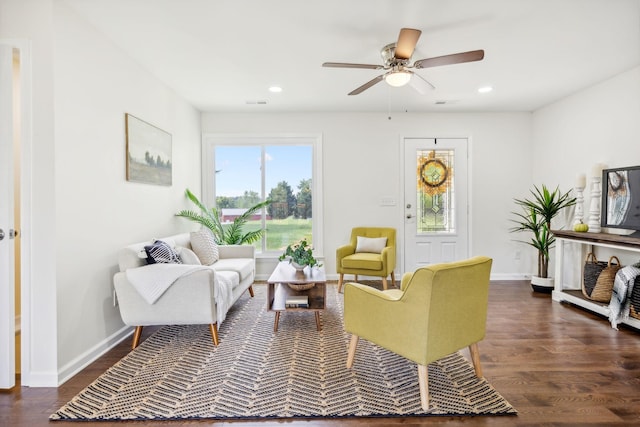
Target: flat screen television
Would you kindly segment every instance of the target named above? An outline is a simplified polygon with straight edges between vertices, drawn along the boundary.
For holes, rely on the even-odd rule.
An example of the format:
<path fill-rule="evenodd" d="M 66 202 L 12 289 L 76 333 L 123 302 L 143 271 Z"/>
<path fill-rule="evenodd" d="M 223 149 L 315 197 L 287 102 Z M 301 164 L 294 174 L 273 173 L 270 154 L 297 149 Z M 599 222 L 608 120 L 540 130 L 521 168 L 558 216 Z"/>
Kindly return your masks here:
<path fill-rule="evenodd" d="M 633 231 L 630 235 L 632 237 L 640 238 L 640 166 L 630 166 L 603 170 L 602 183 L 602 202 L 601 227 L 623 229 Z"/>

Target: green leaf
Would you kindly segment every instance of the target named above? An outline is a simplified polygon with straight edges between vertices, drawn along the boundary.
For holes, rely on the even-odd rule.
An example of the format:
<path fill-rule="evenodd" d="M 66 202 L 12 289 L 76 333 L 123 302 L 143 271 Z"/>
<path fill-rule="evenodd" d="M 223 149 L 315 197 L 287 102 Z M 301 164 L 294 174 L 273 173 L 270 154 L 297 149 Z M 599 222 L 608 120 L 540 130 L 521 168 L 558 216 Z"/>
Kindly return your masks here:
<path fill-rule="evenodd" d="M 535 186 L 530 191 L 532 197 L 525 199 L 514 199 L 514 202 L 523 210 L 520 212 L 511 212 L 514 217 L 510 221 L 514 223 L 514 227 L 510 228 L 510 232 L 532 232 L 533 236 L 530 241 L 525 242 L 538 250 L 539 257 L 538 270 L 538 276 L 543 277 L 547 277 L 547 272 L 550 250 L 553 246 L 555 242 L 555 236 L 550 232 L 552 219 L 558 215 L 562 209 L 576 204 L 576 199 L 572 197 L 570 191 L 562 193 L 557 186 L 553 192 L 543 184 L 541 187 Z"/>
<path fill-rule="evenodd" d="M 318 267 L 322 266 L 313 255 L 313 251 L 305 237 L 302 240 L 292 245 L 288 245 L 283 254 L 279 258 L 279 262 L 289 258 L 289 262 L 294 262 L 300 265 L 308 265 L 311 267 L 318 266 Z"/>
<path fill-rule="evenodd" d="M 264 229 L 243 233 L 243 228 L 246 222 L 250 220 L 252 216 L 270 204 L 271 200 L 266 200 L 251 207 L 244 213 L 238 217 L 228 226 L 224 227 L 221 222 L 221 212 L 215 207 L 208 208 L 187 188 L 184 195 L 201 211 L 197 212 L 189 210 L 183 210 L 177 213 L 176 216 L 184 217 L 209 229 L 212 233 L 217 243 L 222 245 L 245 244 L 250 244 L 260 239 L 264 233 Z"/>

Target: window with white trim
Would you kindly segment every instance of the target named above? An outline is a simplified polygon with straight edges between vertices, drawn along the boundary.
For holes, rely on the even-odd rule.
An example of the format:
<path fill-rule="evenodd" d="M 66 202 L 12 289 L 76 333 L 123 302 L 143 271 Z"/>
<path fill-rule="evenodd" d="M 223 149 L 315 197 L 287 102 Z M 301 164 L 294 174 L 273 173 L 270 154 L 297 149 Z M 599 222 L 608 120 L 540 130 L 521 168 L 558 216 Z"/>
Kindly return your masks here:
<path fill-rule="evenodd" d="M 319 214 L 322 210 L 321 171 L 321 136 L 315 135 L 253 136 L 231 135 L 204 135 L 203 140 L 203 195 L 208 205 L 218 207 L 223 224 L 232 222 L 234 218 L 259 202 L 269 198 L 272 202 L 267 208 L 253 216 L 244 228 L 243 232 L 265 228 L 264 238 L 255 243 L 258 254 L 279 256 L 286 246 L 306 238 L 318 253 L 322 253 L 322 247 Z"/>

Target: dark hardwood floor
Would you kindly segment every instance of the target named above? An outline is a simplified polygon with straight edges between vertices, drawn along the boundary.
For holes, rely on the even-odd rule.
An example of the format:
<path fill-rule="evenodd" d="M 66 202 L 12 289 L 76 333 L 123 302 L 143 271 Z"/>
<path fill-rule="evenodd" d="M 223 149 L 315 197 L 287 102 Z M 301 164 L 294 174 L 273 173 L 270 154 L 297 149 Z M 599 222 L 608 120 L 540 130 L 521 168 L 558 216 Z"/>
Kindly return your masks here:
<path fill-rule="evenodd" d="M 533 293 L 528 284 L 521 282 L 495 282 L 491 284 L 487 336 L 479 345 L 485 378 L 520 412 L 517 416 L 486 417 L 427 417 L 323 420 L 273 420 L 242 422 L 190 421 L 144 422 L 100 422 L 92 424 L 103 426 L 137 425 L 142 426 L 195 425 L 233 425 L 266 427 L 284 424 L 288 426 L 391 426 L 395 425 L 412 426 L 436 425 L 459 426 L 640 426 L 640 331 L 623 327 L 618 331 L 612 329 L 606 319 L 569 305 L 552 302 L 549 295 Z M 77 422 L 49 422 L 47 417 L 128 352 L 130 344 L 127 340 L 58 388 L 39 388 L 17 387 L 9 392 L 0 392 L 0 426 L 27 427 L 49 427 L 78 426 Z M 143 339 L 151 333 L 153 328 L 146 328 Z"/>

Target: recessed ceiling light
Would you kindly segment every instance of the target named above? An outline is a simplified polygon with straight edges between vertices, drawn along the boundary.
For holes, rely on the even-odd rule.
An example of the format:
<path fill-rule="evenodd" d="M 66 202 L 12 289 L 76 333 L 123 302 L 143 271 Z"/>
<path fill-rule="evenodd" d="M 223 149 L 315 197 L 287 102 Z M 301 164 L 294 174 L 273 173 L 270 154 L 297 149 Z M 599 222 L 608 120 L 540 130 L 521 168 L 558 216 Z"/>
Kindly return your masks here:
<path fill-rule="evenodd" d="M 492 91 L 494 89 L 490 86 L 485 86 L 478 88 L 478 92 L 481 93 L 488 93 Z"/>
<path fill-rule="evenodd" d="M 278 86 L 271 86 L 269 89 L 270 92 L 277 93 L 282 92 L 282 88 Z"/>

